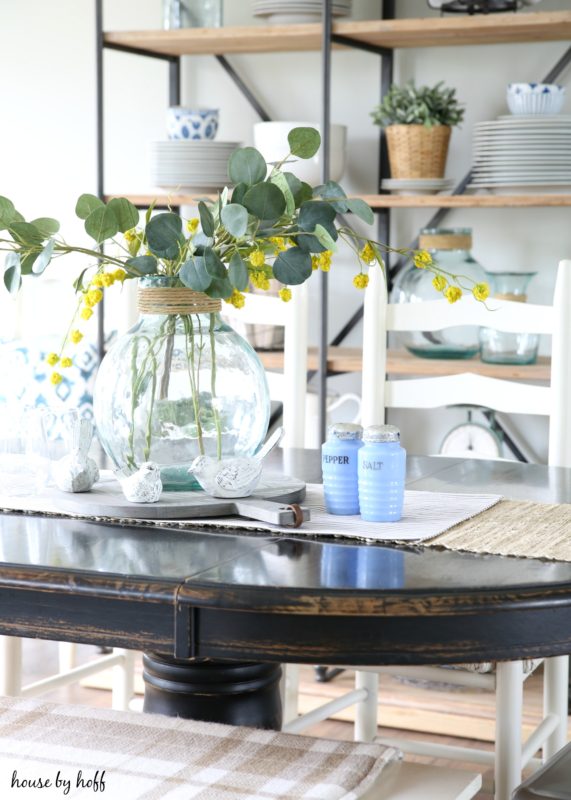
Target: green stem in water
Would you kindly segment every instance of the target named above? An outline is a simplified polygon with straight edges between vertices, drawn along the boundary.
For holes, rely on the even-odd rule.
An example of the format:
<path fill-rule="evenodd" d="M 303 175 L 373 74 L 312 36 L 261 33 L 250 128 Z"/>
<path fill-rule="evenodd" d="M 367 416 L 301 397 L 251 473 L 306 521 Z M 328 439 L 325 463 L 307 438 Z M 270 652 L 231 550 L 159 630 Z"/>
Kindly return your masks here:
<path fill-rule="evenodd" d="M 219 413 L 216 407 L 216 365 L 215 342 L 214 330 L 215 322 L 215 314 L 211 313 L 209 329 L 210 336 L 211 358 L 211 389 L 212 405 L 217 437 L 216 446 L 217 444 L 217 457 L 219 461 L 222 456 L 222 452 L 221 429 Z"/>
<path fill-rule="evenodd" d="M 185 330 L 186 346 L 186 351 L 192 400 L 197 432 L 199 450 L 200 456 L 205 454 L 201 422 L 200 421 L 200 413 L 199 398 L 197 386 L 197 380 L 195 377 L 195 353 L 194 330 L 191 315 L 184 315 L 182 318 Z"/>

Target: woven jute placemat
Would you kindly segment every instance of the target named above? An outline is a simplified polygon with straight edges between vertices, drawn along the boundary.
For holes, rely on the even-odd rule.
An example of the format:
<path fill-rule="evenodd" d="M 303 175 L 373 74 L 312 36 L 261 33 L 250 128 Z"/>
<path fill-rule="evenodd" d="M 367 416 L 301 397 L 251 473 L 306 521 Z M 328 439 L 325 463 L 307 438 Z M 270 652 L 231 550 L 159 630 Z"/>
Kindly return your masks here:
<path fill-rule="evenodd" d="M 541 504 L 529 501 L 502 500 L 492 508 L 423 543 L 422 547 L 441 547 L 451 550 L 487 554 L 504 555 L 564 561 L 571 561 L 571 504 Z"/>

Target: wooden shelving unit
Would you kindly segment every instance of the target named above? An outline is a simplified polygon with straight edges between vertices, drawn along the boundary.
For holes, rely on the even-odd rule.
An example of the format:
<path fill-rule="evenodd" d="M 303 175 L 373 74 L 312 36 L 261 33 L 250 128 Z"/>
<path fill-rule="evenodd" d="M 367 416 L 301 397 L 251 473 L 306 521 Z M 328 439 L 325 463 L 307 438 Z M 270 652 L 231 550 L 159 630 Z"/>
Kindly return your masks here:
<path fill-rule="evenodd" d="M 477 358 L 455 360 L 451 359 L 438 359 L 418 358 L 404 350 L 389 350 L 387 361 L 387 373 L 392 376 L 421 377 L 429 377 L 470 373 L 509 380 L 520 380 L 530 382 L 550 381 L 550 358 L 540 356 L 535 364 L 529 365 L 486 364 Z M 361 348 L 341 347 L 330 347 L 328 353 L 328 370 L 329 374 L 358 373 L 362 371 L 362 352 Z M 257 351 L 265 368 L 280 371 L 283 367 L 283 353 L 279 351 Z M 317 348 L 309 348 L 308 359 L 308 370 L 317 369 Z"/>
<path fill-rule="evenodd" d="M 362 199 L 366 201 L 373 209 L 386 208 L 518 208 L 531 207 L 562 207 L 571 206 L 571 194 L 503 195 L 421 195 L 407 196 L 385 195 L 362 195 Z M 154 201 L 157 207 L 163 208 L 167 206 L 196 205 L 199 200 L 212 200 L 216 198 L 216 194 L 177 194 L 167 195 L 158 193 L 149 194 L 105 195 L 105 201 L 120 196 L 126 197 L 138 207 L 149 207 Z"/>
<path fill-rule="evenodd" d="M 571 40 L 571 11 L 515 14 L 497 14 L 485 16 L 336 22 L 333 27 L 333 33 L 373 47 L 398 48 L 453 46 Z M 107 32 L 104 36 L 105 45 L 125 47 L 171 56 L 196 55 L 225 55 L 239 53 L 263 53 L 319 50 L 321 46 L 322 30 L 320 23 L 308 24 L 229 27 L 227 28 Z"/>

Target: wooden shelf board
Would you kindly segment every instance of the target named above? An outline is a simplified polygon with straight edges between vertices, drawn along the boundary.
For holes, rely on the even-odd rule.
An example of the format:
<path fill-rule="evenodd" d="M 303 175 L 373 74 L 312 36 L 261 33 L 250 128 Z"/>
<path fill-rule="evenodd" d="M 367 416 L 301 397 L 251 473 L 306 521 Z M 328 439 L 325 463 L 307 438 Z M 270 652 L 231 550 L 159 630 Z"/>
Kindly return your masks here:
<path fill-rule="evenodd" d="M 416 357 L 404 350 L 390 350 L 387 359 L 387 373 L 392 376 L 425 376 L 452 375 L 470 373 L 510 380 L 520 380 L 532 382 L 550 380 L 550 359 L 546 357 L 539 357 L 536 364 L 528 365 L 486 364 L 478 358 L 466 359 L 425 359 Z M 339 347 L 330 347 L 328 357 L 328 369 L 330 373 L 345 373 L 362 372 L 362 352 L 361 348 Z M 278 370 L 283 368 L 283 353 L 279 351 L 259 351 L 258 355 L 266 369 Z M 309 348 L 308 369 L 317 369 L 318 363 L 317 348 Z"/>
<path fill-rule="evenodd" d="M 364 195 L 360 196 L 374 209 L 389 208 L 495 208 L 550 207 L 571 206 L 571 192 L 570 194 L 518 195 L 431 195 L 409 196 L 381 195 Z M 197 205 L 199 200 L 216 200 L 216 194 L 174 194 L 168 195 L 157 193 L 155 194 L 128 194 L 120 195 L 112 194 L 104 196 L 106 201 L 114 197 L 126 197 L 139 207 L 149 207 L 154 201 L 157 207 L 188 205 Z"/>
<path fill-rule="evenodd" d="M 569 194 L 526 194 L 504 195 L 483 194 L 467 195 L 412 195 L 408 196 L 388 195 L 363 195 L 362 197 L 373 209 L 388 208 L 510 208 L 535 207 L 552 207 L 571 206 L 571 193 Z"/>
<path fill-rule="evenodd" d="M 571 38 L 571 12 L 567 11 L 494 14 L 465 17 L 433 17 L 409 19 L 336 22 L 333 27 L 334 33 L 352 38 L 366 44 L 390 48 L 432 47 L 567 40 Z M 117 31 L 104 33 L 105 44 L 137 48 L 164 55 L 258 53 L 317 50 L 321 47 L 322 28 L 319 23 L 288 25 L 262 25 L 205 29 L 190 28 L 177 30 Z"/>

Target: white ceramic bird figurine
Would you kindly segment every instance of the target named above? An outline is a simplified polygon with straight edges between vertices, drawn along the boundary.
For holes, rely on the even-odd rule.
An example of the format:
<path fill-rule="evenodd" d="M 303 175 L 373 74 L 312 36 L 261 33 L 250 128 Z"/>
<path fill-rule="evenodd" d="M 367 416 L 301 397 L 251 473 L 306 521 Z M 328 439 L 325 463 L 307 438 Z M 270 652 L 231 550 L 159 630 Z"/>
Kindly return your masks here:
<path fill-rule="evenodd" d="M 78 412 L 69 412 L 62 417 L 66 427 L 66 439 L 70 453 L 53 464 L 52 470 L 54 479 L 57 486 L 61 491 L 76 493 L 89 491 L 99 479 L 99 470 L 94 460 L 88 456 L 93 436 L 93 423 L 89 420 L 80 417 Z"/>
<path fill-rule="evenodd" d="M 252 494 L 260 479 L 262 471 L 262 461 L 281 440 L 285 429 L 279 428 L 267 441 L 258 453 L 252 457 L 232 457 L 224 459 L 219 459 L 209 456 L 200 456 L 195 459 L 189 470 L 196 478 L 203 489 L 212 496 L 222 498 L 233 498 L 246 497 Z"/>
<path fill-rule="evenodd" d="M 135 473 L 127 476 L 117 472 L 115 475 L 120 483 L 125 497 L 129 502 L 138 503 L 156 503 L 160 498 L 163 488 L 158 465 L 153 462 L 144 462 Z"/>

